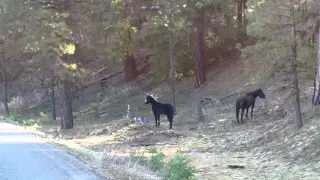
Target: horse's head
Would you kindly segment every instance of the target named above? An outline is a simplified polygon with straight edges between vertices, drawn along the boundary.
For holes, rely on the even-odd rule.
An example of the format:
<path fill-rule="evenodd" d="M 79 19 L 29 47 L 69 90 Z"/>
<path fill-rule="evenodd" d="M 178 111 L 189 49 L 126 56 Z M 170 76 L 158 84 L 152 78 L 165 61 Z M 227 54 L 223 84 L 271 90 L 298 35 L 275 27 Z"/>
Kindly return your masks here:
<path fill-rule="evenodd" d="M 148 104 L 153 102 L 154 100 L 154 99 L 151 95 L 147 94 L 145 100 L 145 104 Z"/>
<path fill-rule="evenodd" d="M 267 98 L 266 97 L 266 96 L 260 87 L 257 91 L 258 92 L 258 96 L 263 99 Z"/>

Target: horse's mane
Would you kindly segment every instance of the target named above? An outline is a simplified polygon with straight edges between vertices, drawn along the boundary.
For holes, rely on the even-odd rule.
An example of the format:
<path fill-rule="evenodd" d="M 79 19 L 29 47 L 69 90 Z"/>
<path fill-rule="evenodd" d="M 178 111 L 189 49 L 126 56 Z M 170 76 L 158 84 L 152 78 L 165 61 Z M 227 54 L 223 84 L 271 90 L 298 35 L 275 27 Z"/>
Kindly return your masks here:
<path fill-rule="evenodd" d="M 156 98 L 152 95 L 151 94 L 147 94 L 147 96 L 148 96 L 155 102 L 157 102 Z"/>
<path fill-rule="evenodd" d="M 248 92 L 246 95 L 255 96 L 256 96 L 261 92 L 261 88 L 260 88 L 258 89 L 257 89 L 253 91 Z"/>

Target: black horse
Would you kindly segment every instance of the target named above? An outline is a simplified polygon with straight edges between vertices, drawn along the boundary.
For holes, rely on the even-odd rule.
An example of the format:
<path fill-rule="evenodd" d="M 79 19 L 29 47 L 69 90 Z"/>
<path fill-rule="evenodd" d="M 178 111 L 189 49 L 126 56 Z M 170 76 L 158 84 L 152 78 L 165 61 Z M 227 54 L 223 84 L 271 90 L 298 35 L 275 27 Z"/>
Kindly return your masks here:
<path fill-rule="evenodd" d="M 170 124 L 170 129 L 172 129 L 173 118 L 174 114 L 174 107 L 170 104 L 163 104 L 155 100 L 151 95 L 147 95 L 145 100 L 145 104 L 147 104 L 151 103 L 152 107 L 153 115 L 154 113 L 156 123 L 156 127 L 159 127 L 160 125 L 160 114 L 162 114 L 166 115 Z"/>
<path fill-rule="evenodd" d="M 241 115 L 241 123 L 243 123 L 243 114 L 245 109 L 247 109 L 246 116 L 248 119 L 248 111 L 250 107 L 252 107 L 251 114 L 251 119 L 253 116 L 253 110 L 255 103 L 255 101 L 258 96 L 263 99 L 267 98 L 266 97 L 264 93 L 260 87 L 259 89 L 258 89 L 254 91 L 249 92 L 245 95 L 237 99 L 236 104 L 236 115 L 237 121 L 240 125 L 239 118 L 239 112 L 240 108 L 242 110 Z"/>

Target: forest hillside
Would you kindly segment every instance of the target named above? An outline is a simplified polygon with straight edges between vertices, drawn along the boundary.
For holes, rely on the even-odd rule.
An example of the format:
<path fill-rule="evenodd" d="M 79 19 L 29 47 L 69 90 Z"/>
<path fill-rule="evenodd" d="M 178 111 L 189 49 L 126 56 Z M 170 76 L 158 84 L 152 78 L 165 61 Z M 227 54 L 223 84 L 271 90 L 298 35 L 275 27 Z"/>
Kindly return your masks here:
<path fill-rule="evenodd" d="M 319 179 L 320 153 L 319 117 L 320 91 L 320 3 L 316 0 L 297 1 L 293 0 L 164 0 L 89 0 L 85 1 L 67 0 L 2 0 L 0 4 L 0 54 L 1 104 L 0 111 L 7 120 L 20 124 L 49 140 L 67 147 L 109 179 L 135 179 L 139 180 L 162 179 L 170 180 L 213 179 Z M 244 123 L 238 123 L 236 117 L 236 102 L 239 98 L 260 88 L 267 98 L 256 97 L 252 118 L 250 107 L 248 119 L 244 113 Z M 160 116 L 160 127 L 155 127 L 155 118 L 150 104 L 145 104 L 146 94 L 150 94 L 161 103 L 170 103 L 175 109 L 172 130 L 165 115 Z"/>

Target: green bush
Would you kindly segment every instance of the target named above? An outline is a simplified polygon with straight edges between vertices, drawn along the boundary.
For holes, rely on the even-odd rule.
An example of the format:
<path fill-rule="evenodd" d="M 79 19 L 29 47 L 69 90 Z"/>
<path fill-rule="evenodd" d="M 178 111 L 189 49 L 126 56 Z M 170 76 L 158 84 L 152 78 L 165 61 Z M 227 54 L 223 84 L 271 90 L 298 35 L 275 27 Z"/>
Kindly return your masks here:
<path fill-rule="evenodd" d="M 18 123 L 25 126 L 33 126 L 44 121 L 48 119 L 47 115 L 45 113 L 41 112 L 39 114 L 31 113 L 30 112 L 29 116 L 24 116 L 25 118 L 22 117 L 22 115 L 13 113 L 14 112 L 10 112 L 8 117 L 9 119 L 10 120 Z"/>
<path fill-rule="evenodd" d="M 146 151 L 146 152 L 151 154 L 151 157 L 145 157 L 143 152 L 141 156 L 135 156 L 137 157 L 139 162 L 148 166 L 152 167 L 153 170 L 158 171 L 164 170 L 165 174 L 165 180 L 193 180 L 195 176 L 196 170 L 196 169 L 189 165 L 190 161 L 185 154 L 177 154 L 170 160 L 166 164 L 164 153 L 160 152 L 155 148 L 151 148 Z"/>
<path fill-rule="evenodd" d="M 23 121 L 22 117 L 18 114 L 16 114 L 12 112 L 10 112 L 8 116 L 9 120 L 19 123 L 23 123 Z"/>
<path fill-rule="evenodd" d="M 139 161 L 144 164 L 149 166 L 154 170 L 160 170 L 164 168 L 165 166 L 165 156 L 162 152 L 158 152 L 156 148 L 150 148 L 152 149 L 148 149 L 146 152 L 151 154 L 151 157 L 149 157 L 139 156 Z"/>
<path fill-rule="evenodd" d="M 159 152 L 155 149 L 150 149 L 149 152 L 153 155 L 149 158 L 149 162 L 154 170 L 158 170 L 164 168 L 165 164 L 165 157 L 164 153 L 160 152 Z"/>
<path fill-rule="evenodd" d="M 180 154 L 176 154 L 168 163 L 166 167 L 166 171 L 165 180 L 190 180 L 194 179 L 195 173 L 197 172 L 194 168 L 189 165 L 190 161 L 187 157 L 186 155 Z"/>
<path fill-rule="evenodd" d="M 16 119 L 16 115 L 15 114 L 10 112 L 8 116 L 9 119 L 13 121 Z"/>

